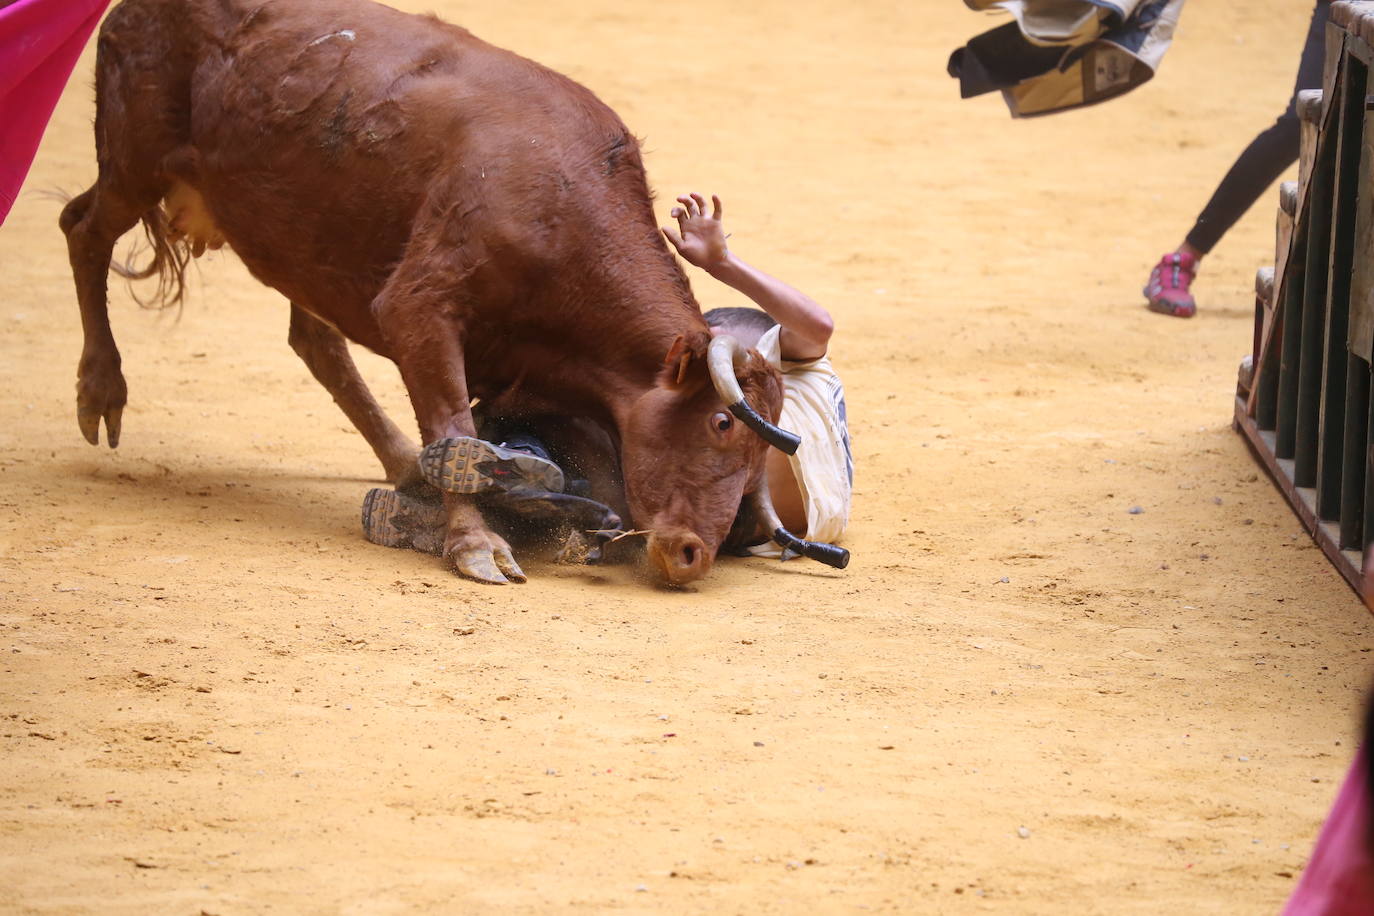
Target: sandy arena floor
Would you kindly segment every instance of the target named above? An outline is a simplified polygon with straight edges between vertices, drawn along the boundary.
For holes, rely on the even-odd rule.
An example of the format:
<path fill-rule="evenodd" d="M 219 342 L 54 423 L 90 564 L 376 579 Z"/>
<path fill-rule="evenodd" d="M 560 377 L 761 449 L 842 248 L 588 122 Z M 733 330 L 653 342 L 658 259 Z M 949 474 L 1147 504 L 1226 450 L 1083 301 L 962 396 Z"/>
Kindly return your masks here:
<path fill-rule="evenodd" d="M 678 191 L 720 192 L 737 252 L 809 291 L 834 311 L 859 467 L 849 570 L 728 560 L 690 592 L 654 590 L 625 568 L 575 570 L 531 561 L 529 585 L 494 589 L 455 579 L 432 558 L 364 543 L 357 508 L 378 472 L 369 450 L 286 346 L 286 304 L 226 254 L 206 259 L 182 316 L 141 311 L 117 282 L 111 311 L 131 394 L 119 451 L 85 445 L 73 416 L 79 320 L 52 188 L 77 191 L 94 179 L 90 51 L 58 111 L 20 202 L 0 234 L 0 654 L 0 912 L 18 913 L 732 912 L 1275 913 L 1291 889 L 1354 749 L 1356 708 L 1374 667 L 1371 617 L 1307 538 L 1230 426 L 1236 365 L 1250 344 L 1253 270 L 1272 258 L 1274 192 L 1221 244 L 1199 280 L 1200 317 L 1184 322 L 1147 313 L 1138 291 L 1152 261 L 1177 241 L 1237 150 L 1277 114 L 1289 92 L 1309 5 L 1277 0 L 1198 0 L 1155 83 L 1099 109 L 1017 124 L 994 96 L 960 103 L 945 55 L 990 22 L 951 3 L 702 2 L 682 5 L 540 0 L 514 5 L 408 0 L 568 73 L 598 91 L 643 138 L 663 218 Z M 370 355 L 363 365 L 397 418 L 412 423 L 394 368 Z M 698 274 L 696 292 L 707 307 L 736 301 Z"/>

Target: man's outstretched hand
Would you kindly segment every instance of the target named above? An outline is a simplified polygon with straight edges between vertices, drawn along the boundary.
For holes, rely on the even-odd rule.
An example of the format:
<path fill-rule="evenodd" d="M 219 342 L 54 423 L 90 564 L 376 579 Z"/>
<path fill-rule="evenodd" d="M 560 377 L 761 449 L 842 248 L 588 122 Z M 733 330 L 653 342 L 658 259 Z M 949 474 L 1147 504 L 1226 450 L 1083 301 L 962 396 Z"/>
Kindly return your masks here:
<path fill-rule="evenodd" d="M 749 265 L 728 249 L 722 223 L 722 207 L 719 197 L 712 195 L 713 210 L 708 216 L 705 200 L 701 194 L 694 193 L 676 198 L 681 206 L 673 208 L 670 215 L 677 220 L 678 229 L 663 227 L 662 232 L 669 242 L 687 262 L 706 271 L 715 279 L 742 293 L 780 325 L 778 340 L 780 358 L 789 361 L 813 360 L 825 355 L 833 329 L 833 320 L 826 310 L 809 297 L 785 283 Z"/>
<path fill-rule="evenodd" d="M 662 228 L 663 234 L 680 255 L 693 266 L 709 271 L 725 262 L 728 252 L 722 221 L 722 205 L 718 196 L 712 194 L 713 211 L 709 216 L 706 211 L 706 202 L 701 194 L 692 193 L 676 198 L 682 206 L 674 208 L 669 214 L 678 221 L 678 231 L 666 227 Z"/>

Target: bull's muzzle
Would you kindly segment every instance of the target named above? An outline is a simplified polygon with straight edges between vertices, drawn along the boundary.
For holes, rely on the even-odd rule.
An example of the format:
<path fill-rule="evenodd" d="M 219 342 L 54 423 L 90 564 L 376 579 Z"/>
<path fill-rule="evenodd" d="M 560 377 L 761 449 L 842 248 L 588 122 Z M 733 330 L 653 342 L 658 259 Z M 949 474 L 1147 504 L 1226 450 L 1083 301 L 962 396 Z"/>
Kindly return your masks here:
<path fill-rule="evenodd" d="M 664 532 L 656 531 L 650 536 L 647 546 L 648 557 L 667 583 L 677 586 L 684 585 L 702 578 L 708 573 L 712 565 L 713 557 L 700 537 L 692 532 L 684 530 Z"/>

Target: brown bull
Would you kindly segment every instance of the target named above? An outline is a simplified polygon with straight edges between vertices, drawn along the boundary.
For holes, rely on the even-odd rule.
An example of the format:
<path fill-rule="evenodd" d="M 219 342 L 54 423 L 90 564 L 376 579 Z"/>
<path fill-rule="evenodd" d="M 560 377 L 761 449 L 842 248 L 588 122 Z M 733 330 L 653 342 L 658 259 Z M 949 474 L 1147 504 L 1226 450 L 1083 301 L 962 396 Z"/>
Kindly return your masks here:
<path fill-rule="evenodd" d="M 125 0 L 109 14 L 98 39 L 95 133 L 100 177 L 62 213 L 82 316 L 84 345 L 78 371 L 78 420 L 93 445 L 103 418 L 110 447 L 117 446 L 127 390 L 107 314 L 107 279 L 115 240 L 142 220 L 155 246 L 154 270 L 178 292 L 187 257 L 227 242 L 258 279 L 291 300 L 290 343 L 372 446 L 391 480 L 412 484 L 417 448 L 379 409 L 348 356 L 345 337 L 396 361 L 425 440 L 475 433 L 470 401 L 485 398 L 508 412 L 586 417 L 604 428 L 617 448 L 629 511 L 637 525 L 651 530 L 648 555 L 666 580 L 680 584 L 705 576 L 744 496 L 759 487 L 765 443 L 725 411 L 707 371 L 708 331 L 683 273 L 658 233 L 638 145 L 617 116 L 584 86 L 431 17 L 412 16 L 363 0 Z M 446 556 L 467 576 L 491 582 L 524 581 L 506 543 L 491 531 L 469 498 L 446 494 Z M 735 374 L 748 400 L 775 421 L 781 405 L 781 378 L 754 352 L 736 360 Z"/>

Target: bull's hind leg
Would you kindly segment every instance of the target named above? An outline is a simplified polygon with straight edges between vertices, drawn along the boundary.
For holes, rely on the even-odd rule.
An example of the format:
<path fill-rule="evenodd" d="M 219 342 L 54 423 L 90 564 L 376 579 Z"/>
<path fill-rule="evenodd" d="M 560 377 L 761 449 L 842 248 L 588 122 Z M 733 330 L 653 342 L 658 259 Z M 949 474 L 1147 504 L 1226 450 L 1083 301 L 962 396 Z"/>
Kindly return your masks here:
<path fill-rule="evenodd" d="M 417 257 L 416 262 L 402 261 L 373 305 L 374 314 L 400 370 L 426 444 L 445 437 L 477 435 L 470 404 L 462 345 L 462 328 L 450 305 L 459 292 L 441 288 L 430 282 L 432 270 Z M 443 556 L 464 576 L 494 585 L 527 580 L 514 558 L 508 543 L 489 528 L 471 496 L 444 492 L 444 501 L 448 519 Z"/>
<path fill-rule="evenodd" d="M 114 449 L 119 442 L 123 409 L 127 401 L 127 388 L 121 369 L 121 359 L 108 320 L 107 282 L 113 248 L 116 240 L 137 223 L 144 208 L 98 184 L 70 201 L 61 214 L 60 224 L 67 237 L 70 261 L 77 291 L 83 330 L 83 346 L 78 368 L 77 393 L 78 423 L 83 436 L 93 445 L 98 445 L 100 424 L 104 420 L 108 445 Z"/>
<path fill-rule="evenodd" d="M 168 36 L 158 32 L 175 27 L 176 16 L 146 16 L 145 4 L 126 2 L 112 11 L 101 30 L 97 53 L 95 136 L 100 177 L 91 188 L 68 203 L 59 221 L 65 234 L 79 302 L 84 339 L 77 384 L 78 422 L 82 433 L 91 444 L 98 444 L 100 423 L 103 419 L 109 446 L 117 447 L 127 390 L 108 316 L 107 285 L 114 243 L 143 218 L 160 230 L 159 203 L 169 184 L 161 171 L 162 160 L 181 142 L 187 126 L 176 121 L 187 114 L 182 98 L 187 74 L 178 71 L 180 56 L 167 54 Z M 159 270 L 173 268 L 164 256 L 154 262 Z"/>
<path fill-rule="evenodd" d="M 380 461 L 389 480 L 400 490 L 413 490 L 427 487 L 420 474 L 417 462 L 418 448 L 390 419 L 376 401 L 358 372 L 342 334 L 293 303 L 288 338 L 289 344 L 369 444 Z"/>

